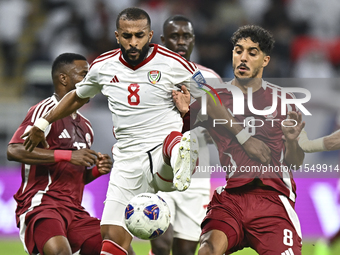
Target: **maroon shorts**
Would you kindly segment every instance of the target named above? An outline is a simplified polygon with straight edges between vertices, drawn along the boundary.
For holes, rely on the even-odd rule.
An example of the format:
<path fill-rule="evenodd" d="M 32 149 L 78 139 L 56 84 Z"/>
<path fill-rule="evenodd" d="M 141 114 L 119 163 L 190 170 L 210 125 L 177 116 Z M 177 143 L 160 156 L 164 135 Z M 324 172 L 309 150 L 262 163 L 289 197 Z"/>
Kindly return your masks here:
<path fill-rule="evenodd" d="M 245 247 L 250 247 L 257 251 L 260 255 L 283 254 L 288 254 L 301 255 L 301 250 L 302 244 L 300 224 L 294 208 L 294 203 L 276 190 L 269 188 L 249 187 L 227 189 L 220 192 L 215 191 L 212 199 L 208 207 L 207 215 L 202 223 L 202 235 L 214 229 L 224 232 L 228 238 L 228 246 L 226 254 L 232 253 Z"/>
<path fill-rule="evenodd" d="M 99 241 L 99 248 L 101 245 L 100 220 L 91 216 L 85 211 L 73 210 L 63 207 L 55 208 L 39 207 L 32 209 L 34 210 L 26 214 L 25 221 L 26 228 L 23 233 L 20 233 L 21 237 L 21 240 L 24 240 L 24 244 L 29 254 L 41 252 L 41 253 L 46 242 L 52 237 L 60 235 L 65 236 L 69 242 L 73 253 L 80 250 L 85 241 L 90 238 Z M 41 231 L 35 231 L 37 227 Z M 98 252 L 100 253 L 100 247 Z"/>

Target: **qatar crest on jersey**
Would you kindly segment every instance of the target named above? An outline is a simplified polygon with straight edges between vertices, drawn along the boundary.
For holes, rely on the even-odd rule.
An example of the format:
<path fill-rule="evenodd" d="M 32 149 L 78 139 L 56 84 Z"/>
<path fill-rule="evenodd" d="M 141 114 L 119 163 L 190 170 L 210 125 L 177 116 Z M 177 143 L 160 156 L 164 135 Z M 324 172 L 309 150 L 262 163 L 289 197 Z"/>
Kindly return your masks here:
<path fill-rule="evenodd" d="M 151 70 L 153 71 L 149 71 L 147 77 L 148 75 L 148 81 L 149 79 L 150 83 L 155 84 L 160 80 L 161 76 L 161 72 L 157 70 Z"/>
<path fill-rule="evenodd" d="M 270 119 L 274 119 L 277 115 L 278 113 L 276 109 L 275 110 L 273 113 L 266 115 L 264 115 L 265 118 Z M 271 108 L 271 106 L 268 106 L 263 109 L 263 110 L 267 110 Z"/>

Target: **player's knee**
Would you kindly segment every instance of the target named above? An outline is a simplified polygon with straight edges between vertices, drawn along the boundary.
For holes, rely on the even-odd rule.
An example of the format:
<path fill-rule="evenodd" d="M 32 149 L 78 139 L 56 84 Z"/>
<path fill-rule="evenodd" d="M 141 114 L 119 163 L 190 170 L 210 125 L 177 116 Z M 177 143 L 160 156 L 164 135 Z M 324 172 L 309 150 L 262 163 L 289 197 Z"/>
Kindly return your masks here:
<path fill-rule="evenodd" d="M 46 255 L 72 255 L 72 252 L 70 247 L 69 246 L 69 245 L 62 244 L 58 245 L 54 245 L 46 244 L 43 249 L 43 253 Z"/>
<path fill-rule="evenodd" d="M 211 251 L 212 250 L 211 247 L 209 247 L 208 243 L 204 242 L 203 242 L 198 250 L 198 255 L 205 255 L 212 254 Z"/>
<path fill-rule="evenodd" d="M 213 243 L 210 239 L 204 239 L 206 240 L 201 240 L 200 247 L 198 251 L 198 255 L 218 255 L 225 254 L 222 252 L 221 254 L 220 250 L 222 250 Z"/>
<path fill-rule="evenodd" d="M 38 243 L 37 246 L 37 247 L 40 253 L 42 253 L 46 255 L 71 255 L 72 253 L 70 245 L 66 237 L 62 236 L 55 236 L 51 238 L 43 245 L 43 249 Z"/>

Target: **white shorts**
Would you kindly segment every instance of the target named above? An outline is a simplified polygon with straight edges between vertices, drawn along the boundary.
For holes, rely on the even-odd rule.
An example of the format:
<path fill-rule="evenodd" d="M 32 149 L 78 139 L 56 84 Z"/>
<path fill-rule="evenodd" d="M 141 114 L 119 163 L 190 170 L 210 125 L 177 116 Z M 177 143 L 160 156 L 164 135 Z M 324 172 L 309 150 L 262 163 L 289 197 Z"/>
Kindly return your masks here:
<path fill-rule="evenodd" d="M 164 163 L 162 152 L 162 144 L 161 144 L 146 152 L 136 153 L 129 155 L 124 154 L 124 157 L 115 157 L 113 168 L 110 174 L 110 179 L 109 183 L 101 221 L 101 225 L 116 225 L 124 227 L 127 230 L 124 222 L 125 208 L 129 201 L 135 196 L 141 193 L 147 192 L 154 193 L 158 191 L 161 183 L 156 181 L 157 172 L 165 172 L 169 173 L 169 181 L 164 182 L 167 186 L 161 190 L 173 190 L 172 180 L 173 176 L 172 168 Z"/>
<path fill-rule="evenodd" d="M 170 192 L 158 192 L 157 194 L 163 198 L 167 203 L 170 209 L 171 217 L 171 223 L 173 226 L 174 234 L 174 238 L 177 238 L 192 241 L 199 241 L 201 230 L 200 225 L 202 221 L 206 214 L 206 207 L 210 201 L 210 194 L 201 194 L 189 189 L 183 192 L 176 191 Z"/>

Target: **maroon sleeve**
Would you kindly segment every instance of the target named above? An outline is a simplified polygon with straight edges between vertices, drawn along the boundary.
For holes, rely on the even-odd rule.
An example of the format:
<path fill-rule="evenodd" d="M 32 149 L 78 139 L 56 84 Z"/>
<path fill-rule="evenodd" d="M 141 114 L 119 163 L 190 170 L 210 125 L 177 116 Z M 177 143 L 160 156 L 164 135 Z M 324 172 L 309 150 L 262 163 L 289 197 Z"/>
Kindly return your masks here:
<path fill-rule="evenodd" d="M 182 133 L 184 133 L 190 130 L 190 109 L 185 115 L 183 118 L 183 122 Z"/>
<path fill-rule="evenodd" d="M 34 110 L 35 107 L 31 107 L 28 112 L 24 120 L 19 127 L 15 132 L 9 143 L 10 144 L 20 143 L 24 143 L 24 139 L 21 139 L 20 136 L 24 134 L 29 128 L 33 126 L 32 119 L 32 114 Z"/>
<path fill-rule="evenodd" d="M 9 143 L 9 144 L 18 143 L 22 143 L 25 141 L 19 137 L 29 130 L 37 119 L 45 115 L 48 111 L 54 107 L 55 103 L 54 99 L 50 97 L 44 100 L 33 106 L 29 109 L 27 114 L 24 120 L 14 134 L 12 138 Z"/>

